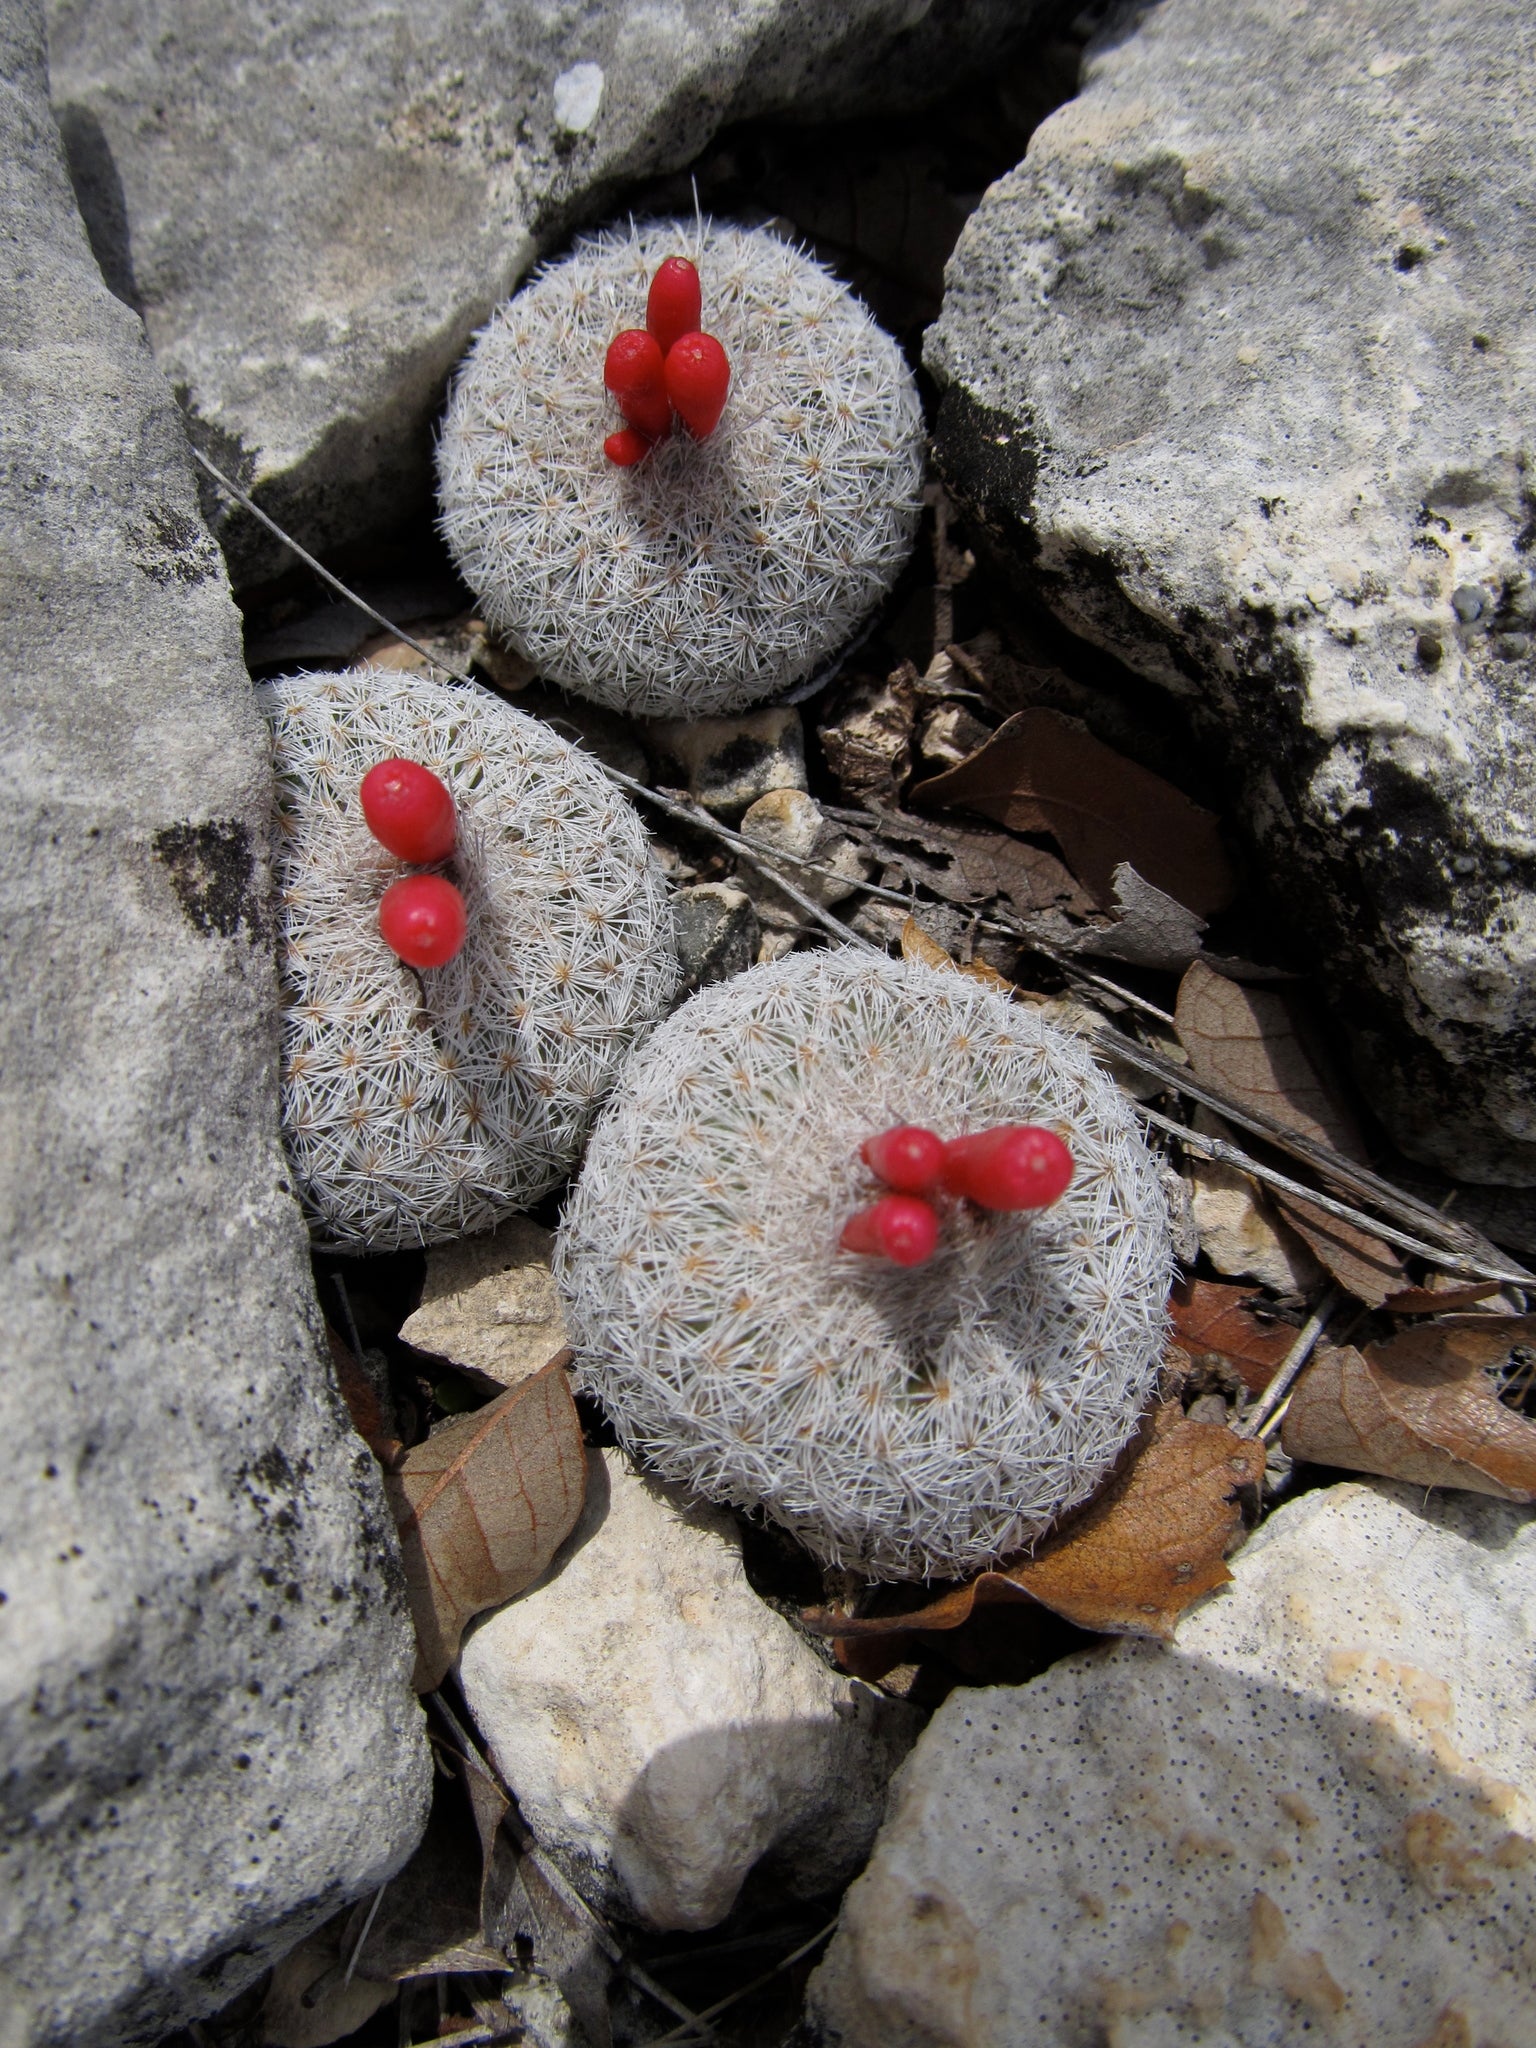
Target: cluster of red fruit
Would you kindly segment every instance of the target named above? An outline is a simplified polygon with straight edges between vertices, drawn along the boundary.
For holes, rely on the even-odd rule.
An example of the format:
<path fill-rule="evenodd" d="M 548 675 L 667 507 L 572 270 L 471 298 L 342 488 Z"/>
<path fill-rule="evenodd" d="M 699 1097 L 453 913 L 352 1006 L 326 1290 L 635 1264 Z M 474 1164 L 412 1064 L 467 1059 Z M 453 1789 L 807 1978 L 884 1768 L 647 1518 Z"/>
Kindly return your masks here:
<path fill-rule="evenodd" d="M 452 794 L 438 776 L 420 764 L 397 756 L 378 763 L 363 779 L 359 793 L 364 818 L 375 839 L 400 860 L 425 866 L 449 860 L 457 842 L 457 821 Z M 439 874 L 419 874 L 401 878 L 385 891 L 380 903 L 379 930 L 385 942 L 401 961 L 415 968 L 439 967 L 453 960 L 462 946 L 468 925 L 464 900 L 456 885 Z"/>
<path fill-rule="evenodd" d="M 723 345 L 712 335 L 699 331 L 702 309 L 701 286 L 696 268 L 687 258 L 671 257 L 661 263 L 648 289 L 646 329 L 625 329 L 609 344 L 604 369 L 604 383 L 629 425 L 604 440 L 604 455 L 620 468 L 635 465 L 671 432 L 674 413 L 697 440 L 712 433 L 724 409 L 730 381 L 730 365 Z"/>
<path fill-rule="evenodd" d="M 922 1127 L 898 1126 L 863 1142 L 861 1159 L 894 1193 L 853 1214 L 845 1225 L 839 1242 L 844 1250 L 885 1258 L 903 1266 L 915 1266 L 930 1258 L 938 1242 L 939 1218 L 926 1196 L 939 1190 L 993 1211 L 1008 1212 L 1044 1207 L 1058 1199 L 1070 1183 L 1074 1169 L 1071 1151 L 1055 1132 L 1040 1126 L 1008 1125 L 946 1142 Z"/>

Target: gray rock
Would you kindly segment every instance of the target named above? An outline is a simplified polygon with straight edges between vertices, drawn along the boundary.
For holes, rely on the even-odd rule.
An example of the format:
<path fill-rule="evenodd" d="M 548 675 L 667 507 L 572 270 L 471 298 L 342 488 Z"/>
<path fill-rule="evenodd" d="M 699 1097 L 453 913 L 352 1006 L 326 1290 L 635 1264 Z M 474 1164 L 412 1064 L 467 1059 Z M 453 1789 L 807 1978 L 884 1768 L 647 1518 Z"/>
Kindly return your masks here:
<path fill-rule="evenodd" d="M 809 1992 L 826 2040 L 850 2048 L 1075 2048 L 1091 2040 L 1133 2048 L 1382 2048 L 1382 2044 L 1518 2043 L 1536 2039 L 1536 1989 L 1528 1962 L 1536 1932 L 1536 1705 L 1528 1682 L 1536 1627 L 1536 1521 L 1504 1503 L 1407 1487 L 1349 1484 L 1309 1494 L 1275 1513 L 1233 1561 L 1235 1584 L 1186 1616 L 1173 1647 L 1132 1640 L 1066 1659 L 1026 1686 L 952 1693 L 905 1764 L 867 1871 L 846 1897 L 840 1931 Z"/>
<path fill-rule="evenodd" d="M 420 1834 L 430 1777 L 393 1530 L 372 1461 L 348 1425 L 324 1357 L 303 1228 L 279 1142 L 267 835 L 271 776 L 218 550 L 201 522 L 179 418 L 134 317 L 105 289 L 76 213 L 48 102 L 41 11 L 11 0 L 0 11 L 0 177 L 9 256 L 0 283 L 0 527 L 6 535 L 0 895 L 0 1232 L 8 1275 L 0 1417 L 8 1464 L 0 1512 L 0 2033 L 8 2044 L 90 2048 L 151 2040 L 229 1997 L 311 1926 L 394 1871 Z"/>
<path fill-rule="evenodd" d="M 689 163 L 723 124 L 783 110 L 850 113 L 941 91 L 965 66 L 1023 41 L 1051 9 L 1046 0 L 854 0 L 832 9 L 787 0 L 680 0 L 666 7 L 549 8 L 536 0 L 454 0 L 411 11 L 280 0 L 255 12 L 214 0 L 53 0 L 50 12 L 56 108 L 93 242 L 116 291 L 143 311 L 158 359 L 183 396 L 210 454 L 257 486 L 263 506 L 313 549 L 392 523 L 429 502 L 430 426 L 449 372 L 493 306 L 572 222 L 601 212 L 618 186 Z M 283 556 L 246 514 L 221 530 L 239 582 L 271 573 Z"/>
<path fill-rule="evenodd" d="M 402 1326 L 399 1334 L 408 1344 L 471 1368 L 504 1386 L 513 1386 L 539 1370 L 568 1343 L 561 1305 L 550 1267 L 551 1234 L 527 1218 L 516 1215 L 492 1231 L 429 1249 L 422 1302 Z"/>
<path fill-rule="evenodd" d="M 992 187 L 959 241 L 927 360 L 945 389 L 938 430 L 941 466 L 1001 552 L 1069 626 L 1184 700 L 1235 776 L 1231 815 L 1253 833 L 1272 893 L 1317 961 L 1355 1044 L 1362 1079 L 1402 1147 L 1468 1180 L 1536 1181 L 1536 674 L 1521 611 L 1536 520 L 1531 423 L 1536 416 L 1536 17 L 1523 0 L 1321 0 L 1298 11 L 1263 0 L 1170 0 L 1118 29 L 1086 66 L 1084 92 L 1040 126 L 1024 163 Z"/>
<path fill-rule="evenodd" d="M 723 816 L 737 815 L 772 790 L 806 788 L 803 730 L 799 712 L 792 706 L 778 706 L 717 718 L 650 721 L 645 728 L 647 743 L 663 767 L 682 775 L 688 792 L 711 811 Z"/>
<path fill-rule="evenodd" d="M 459 1666 L 464 1695 L 498 1765 L 541 1843 L 625 1914 L 653 1928 L 700 1929 L 725 1918 L 750 1870 L 766 1860 L 789 1891 L 807 1897 L 838 1887 L 860 1866 L 884 1812 L 886 1781 L 917 1733 L 917 1713 L 832 1670 L 796 1631 L 754 1594 L 743 1573 L 739 1532 L 730 1515 L 641 1478 L 619 1451 L 594 1451 L 584 1516 L 543 1582 L 481 1623 L 467 1639 Z"/>
<path fill-rule="evenodd" d="M 672 898 L 680 970 L 679 1000 L 699 988 L 738 974 L 755 961 L 760 934 L 758 919 L 750 897 L 740 889 L 723 884 L 701 884 L 678 890 Z"/>

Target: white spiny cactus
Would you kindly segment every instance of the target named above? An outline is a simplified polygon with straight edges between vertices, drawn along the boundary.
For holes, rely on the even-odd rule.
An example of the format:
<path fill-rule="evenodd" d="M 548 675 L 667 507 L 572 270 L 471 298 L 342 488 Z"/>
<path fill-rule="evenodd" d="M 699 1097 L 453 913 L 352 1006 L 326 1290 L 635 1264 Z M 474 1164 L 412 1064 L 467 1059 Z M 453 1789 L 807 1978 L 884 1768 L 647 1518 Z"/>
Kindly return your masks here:
<path fill-rule="evenodd" d="M 643 715 L 690 716 L 736 709 L 788 688 L 834 652 L 887 593 L 909 554 L 920 508 L 924 432 L 914 382 L 896 344 L 823 267 L 765 231 L 674 222 L 611 231 L 585 240 L 498 311 L 477 339 L 453 389 L 438 448 L 442 532 L 492 626 L 552 679 L 602 703 Z M 647 286 L 661 260 L 685 253 L 703 280 L 703 327 L 725 344 L 733 374 L 728 404 L 716 432 L 697 443 L 680 427 L 633 469 L 616 468 L 603 454 L 604 437 L 623 423 L 603 385 L 604 354 L 616 332 L 645 324 Z"/>
<path fill-rule="evenodd" d="M 627 1052 L 668 1005 L 678 975 L 665 890 L 638 818 L 594 763 L 548 729 L 487 693 L 368 667 L 341 674 L 311 674 L 257 685 L 275 752 L 285 1134 L 303 1201 L 320 1243 L 374 1249 L 430 1243 L 484 1228 L 535 1200 L 568 1173 Z M 449 965 L 417 973 L 399 962 L 378 933 L 381 894 L 407 869 L 372 838 L 360 812 L 359 784 L 370 767 L 394 755 L 420 761 L 444 780 L 456 800 L 460 845 L 445 869 L 465 897 L 469 923 L 463 948 Z"/>
<path fill-rule="evenodd" d="M 559 1237 L 557 1260 L 585 1385 L 601 1397 L 627 1447 L 710 1498 L 765 1509 L 823 1559 L 887 1579 L 966 1574 L 1021 1547 L 1096 1486 L 1131 1433 L 1159 1372 L 1171 1262 L 1166 1210 L 1154 1167 L 1125 1101 L 1080 1046 L 1005 999 L 955 974 L 840 951 L 794 955 L 694 996 L 631 1063 L 595 1131 Z M 926 1265 L 905 1269 L 838 1249 L 842 1223 L 882 1191 L 858 1158 L 861 1140 L 893 1125 L 916 1122 L 946 1138 L 1019 1121 L 1057 1127 L 1076 1157 L 1074 1180 L 1057 1204 L 1032 1214 L 990 1214 L 940 1196 L 941 1247 Z"/>

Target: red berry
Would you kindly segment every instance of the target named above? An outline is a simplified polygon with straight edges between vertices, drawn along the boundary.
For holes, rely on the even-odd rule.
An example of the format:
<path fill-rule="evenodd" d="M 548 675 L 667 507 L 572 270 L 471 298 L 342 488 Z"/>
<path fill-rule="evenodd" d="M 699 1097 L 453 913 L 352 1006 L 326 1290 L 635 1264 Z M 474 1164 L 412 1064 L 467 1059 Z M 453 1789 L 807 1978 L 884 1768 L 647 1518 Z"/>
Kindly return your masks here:
<path fill-rule="evenodd" d="M 889 1195 L 850 1216 L 841 1232 L 840 1247 L 851 1252 L 883 1257 L 903 1266 L 915 1266 L 929 1259 L 936 1247 L 939 1231 L 938 1217 L 929 1204 L 910 1195 Z"/>
<path fill-rule="evenodd" d="M 465 905 L 459 890 L 442 876 L 423 874 L 404 877 L 384 892 L 379 911 L 379 930 L 386 944 L 406 964 L 415 968 L 442 967 L 455 957 L 463 944 L 467 925 Z"/>
<path fill-rule="evenodd" d="M 608 460 L 617 466 L 627 468 L 640 462 L 651 450 L 653 442 L 635 428 L 628 426 L 606 437 L 604 443 L 604 453 Z"/>
<path fill-rule="evenodd" d="M 885 1185 L 905 1193 L 916 1194 L 927 1192 L 939 1183 L 944 1157 L 944 1143 L 932 1132 L 920 1127 L 903 1126 L 893 1128 L 864 1141 L 860 1149 L 862 1159 Z"/>
<path fill-rule="evenodd" d="M 665 354 L 680 337 L 699 328 L 702 310 L 701 286 L 697 270 L 692 262 L 682 257 L 668 257 L 659 267 L 650 285 L 647 303 L 647 327 Z"/>
<path fill-rule="evenodd" d="M 654 337 L 643 330 L 633 329 L 620 332 L 609 345 L 604 368 L 604 382 L 629 424 L 653 442 L 670 432 L 671 416 L 662 350 Z"/>
<path fill-rule="evenodd" d="M 684 335 L 673 344 L 665 359 L 666 390 L 672 407 L 698 440 L 706 437 L 715 429 L 724 408 L 730 383 L 730 365 L 722 344 L 712 335 L 696 332 Z"/>
<path fill-rule="evenodd" d="M 395 857 L 414 864 L 429 865 L 449 858 L 456 844 L 456 815 L 452 794 L 436 774 L 414 761 L 396 757 L 378 763 L 363 779 L 360 790 L 362 813 L 373 836 Z"/>
<path fill-rule="evenodd" d="M 944 1147 L 943 1183 L 947 1191 L 991 1210 L 1008 1211 L 1043 1207 L 1057 1200 L 1071 1182 L 1075 1164 L 1068 1148 L 1055 1132 L 1038 1126 L 1003 1126 L 951 1141 Z"/>

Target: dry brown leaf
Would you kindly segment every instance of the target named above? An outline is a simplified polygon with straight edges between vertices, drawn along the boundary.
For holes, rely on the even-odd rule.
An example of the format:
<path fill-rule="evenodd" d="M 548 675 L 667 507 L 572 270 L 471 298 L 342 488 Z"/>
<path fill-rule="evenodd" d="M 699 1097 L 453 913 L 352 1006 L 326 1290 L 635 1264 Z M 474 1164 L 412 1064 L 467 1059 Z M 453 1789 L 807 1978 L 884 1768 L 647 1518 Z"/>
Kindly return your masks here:
<path fill-rule="evenodd" d="M 1399 1256 L 1379 1238 L 1297 1196 L 1273 1190 L 1269 1191 L 1278 1209 L 1337 1282 L 1356 1298 L 1370 1306 L 1380 1306 L 1390 1293 L 1399 1291 L 1408 1277 Z"/>
<path fill-rule="evenodd" d="M 959 966 L 959 972 L 989 988 L 1010 998 L 1017 992 L 1015 984 L 984 961 L 974 960 Z"/>
<path fill-rule="evenodd" d="M 1151 885 L 1203 917 L 1231 902 L 1237 885 L 1214 815 L 1191 802 L 1171 784 L 1095 739 L 1080 720 L 1041 707 L 1014 714 L 969 760 L 914 787 L 913 802 L 975 810 L 1014 831 L 1048 833 L 1061 845 L 1069 867 L 1104 909 L 1113 906 L 1115 867 L 1127 862 Z"/>
<path fill-rule="evenodd" d="M 1492 1373 L 1515 1345 L 1536 1343 L 1536 1316 L 1467 1316 L 1420 1324 L 1362 1350 L 1352 1346 L 1326 1347 L 1297 1383 L 1282 1426 L 1282 1446 L 1291 1457 L 1430 1486 L 1447 1486 L 1523 1502 L 1536 1501 L 1536 1425 L 1499 1400 Z"/>
<path fill-rule="evenodd" d="M 1189 1421 L 1176 1400 L 1161 1405 L 1148 1420 L 1139 1446 L 1103 1491 L 1063 1528 L 1044 1539 L 1035 1551 L 951 1590 L 914 1612 L 855 1618 L 812 1609 L 802 1617 L 812 1631 L 846 1638 L 957 1628 L 982 1603 L 1030 1598 L 1086 1630 L 1171 1637 L 1178 1617 L 1195 1599 L 1232 1578 L 1223 1560 L 1242 1526 L 1238 1492 L 1259 1483 L 1264 1469 L 1264 1447 L 1220 1425 Z"/>
<path fill-rule="evenodd" d="M 1055 854 L 1026 840 L 998 831 L 919 820 L 906 813 L 877 810 L 878 830 L 854 828 L 859 843 L 899 879 L 919 882 L 944 900 L 969 906 L 1000 896 L 1021 916 L 1057 909 L 1078 916 L 1089 916 L 1097 906 Z"/>
<path fill-rule="evenodd" d="M 510 1599 L 541 1574 L 581 1511 L 587 1470 L 580 1426 L 566 1376 L 568 1351 L 485 1407 L 444 1425 L 385 1473 L 385 1488 L 399 1531 L 419 1651 L 413 1683 L 419 1692 L 435 1689 L 456 1656 L 463 1629 L 474 1614 Z"/>
<path fill-rule="evenodd" d="M 1288 1354 L 1298 1334 L 1290 1325 L 1263 1320 L 1244 1304 L 1254 1298 L 1255 1288 L 1185 1277 L 1174 1286 L 1169 1305 L 1174 1334 L 1196 1365 L 1212 1353 L 1228 1363 L 1250 1394 L 1261 1393 Z"/>
<path fill-rule="evenodd" d="M 1494 1279 L 1479 1282 L 1439 1287 L 1429 1284 L 1407 1288 L 1386 1298 L 1381 1306 L 1392 1315 L 1411 1316 L 1446 1314 L 1471 1308 L 1500 1291 L 1502 1283 Z"/>
<path fill-rule="evenodd" d="M 1279 994 L 1234 983 L 1196 959 L 1181 980 L 1175 1012 L 1177 1030 L 1196 1079 L 1220 1089 L 1239 1103 L 1362 1164 L 1367 1156 L 1359 1128 L 1327 1082 L 1302 1039 L 1289 1006 Z M 1302 1198 L 1276 1191 L 1272 1194 L 1277 1207 L 1335 1279 L 1351 1293 L 1374 1308 L 1407 1286 L 1407 1272 L 1387 1243 Z"/>
<path fill-rule="evenodd" d="M 1018 992 L 1015 984 L 981 960 L 962 965 L 909 914 L 902 929 L 901 942 L 903 959 L 957 972 L 1011 998 Z"/>
<path fill-rule="evenodd" d="M 1252 988 L 1227 979 L 1203 961 L 1195 961 L 1182 977 L 1176 1003 L 1175 1026 L 1196 1075 L 1240 1102 L 1356 1161 L 1364 1161 L 1365 1147 L 1358 1126 L 1326 1082 L 1283 997 L 1273 991 Z"/>
<path fill-rule="evenodd" d="M 1106 930 L 1089 929 L 1080 935 L 1076 949 L 1096 957 L 1113 959 L 1167 973 L 1183 972 L 1200 952 L 1205 922 L 1161 890 L 1152 886 L 1127 862 L 1115 867 L 1113 881 L 1117 921 Z"/>
<path fill-rule="evenodd" d="M 912 915 L 908 915 L 902 928 L 900 944 L 903 960 L 916 962 L 939 969 L 956 970 L 957 964 L 944 947 L 927 932 Z"/>
<path fill-rule="evenodd" d="M 382 1465 L 389 1469 L 398 1459 L 404 1446 L 391 1433 L 376 1391 L 356 1355 L 328 1323 L 326 1329 L 328 1344 L 340 1391 L 354 1427 Z"/>

